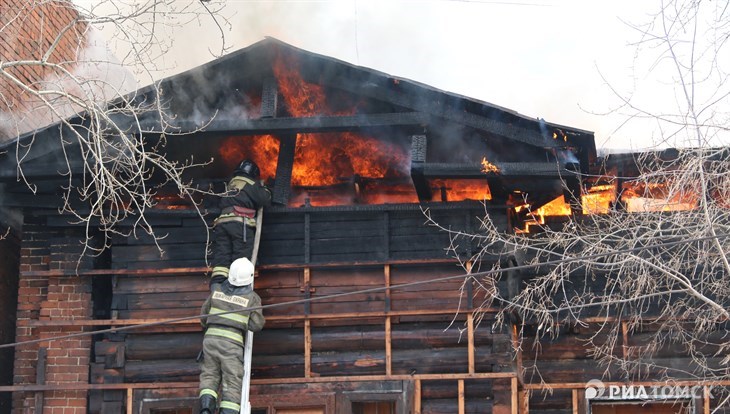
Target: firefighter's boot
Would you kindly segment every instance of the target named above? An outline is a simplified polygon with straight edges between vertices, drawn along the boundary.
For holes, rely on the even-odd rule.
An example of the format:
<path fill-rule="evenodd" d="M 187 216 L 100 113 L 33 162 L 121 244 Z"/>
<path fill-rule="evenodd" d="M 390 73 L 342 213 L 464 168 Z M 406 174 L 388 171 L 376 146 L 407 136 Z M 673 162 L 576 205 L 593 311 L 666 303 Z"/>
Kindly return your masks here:
<path fill-rule="evenodd" d="M 229 408 L 222 408 L 219 414 L 239 414 L 240 412 L 241 411 Z"/>
<path fill-rule="evenodd" d="M 200 414 L 214 414 L 216 407 L 216 399 L 214 396 L 207 394 L 200 396 L 199 400 L 200 402 Z"/>

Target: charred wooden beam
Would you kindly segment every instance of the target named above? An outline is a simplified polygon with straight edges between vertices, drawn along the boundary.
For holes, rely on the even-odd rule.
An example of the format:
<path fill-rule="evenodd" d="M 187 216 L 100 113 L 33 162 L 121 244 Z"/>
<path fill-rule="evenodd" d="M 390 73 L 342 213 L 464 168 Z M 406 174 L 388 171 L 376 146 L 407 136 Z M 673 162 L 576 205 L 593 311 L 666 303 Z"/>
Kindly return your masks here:
<path fill-rule="evenodd" d="M 273 190 L 272 202 L 276 204 L 287 205 L 291 188 L 291 179 L 293 168 L 296 143 L 296 135 L 280 136 L 280 143 L 275 182 Z"/>
<path fill-rule="evenodd" d="M 278 84 L 274 76 L 268 76 L 263 79 L 261 107 L 261 118 L 271 118 L 276 117 L 277 110 L 278 90 Z"/>
<path fill-rule="evenodd" d="M 580 164 L 576 162 L 566 164 L 566 169 L 573 173 L 564 176 L 564 195 L 565 199 L 570 205 L 573 216 L 574 218 L 582 213 L 581 185 Z"/>
<path fill-rule="evenodd" d="M 427 142 L 427 137 L 424 135 L 413 135 L 411 138 L 411 177 L 418 196 L 419 200 L 424 201 L 428 201 L 432 199 L 432 193 L 424 174 L 424 166 L 426 162 Z"/>
<path fill-rule="evenodd" d="M 509 162 L 496 164 L 500 172 L 483 172 L 481 164 L 424 163 L 420 167 L 423 175 L 426 179 L 435 178 L 444 178 L 461 179 L 478 178 L 485 179 L 489 177 L 538 177 L 563 178 L 575 176 L 575 172 L 564 167 L 559 167 L 556 163 L 542 162 Z"/>
<path fill-rule="evenodd" d="M 619 176 L 616 179 L 616 184 L 615 199 L 614 203 L 612 207 L 615 211 L 626 211 L 626 203 L 622 199 L 623 192 L 623 188 L 625 181 L 624 177 L 622 177 L 619 172 Z"/>
<path fill-rule="evenodd" d="M 384 210 L 382 218 L 382 238 L 383 236 L 382 245 L 382 252 L 381 259 L 385 261 L 389 260 L 390 254 L 390 226 L 389 213 Z"/>
<path fill-rule="evenodd" d="M 357 79 L 357 75 L 351 72 L 341 74 L 337 76 L 321 76 L 315 82 L 347 91 L 358 95 L 392 103 L 401 107 L 408 108 L 450 121 L 458 123 L 493 134 L 540 148 L 558 148 L 563 146 L 562 141 L 555 140 L 540 131 L 520 126 L 501 120 L 490 119 L 489 117 L 469 112 L 460 107 L 446 105 L 435 95 L 426 97 L 418 93 L 407 93 L 391 85 L 393 79 L 387 79 L 385 84 L 380 83 L 371 77 L 364 79 Z"/>
<path fill-rule="evenodd" d="M 200 130 L 204 132 L 233 133 L 252 135 L 263 133 L 271 134 L 284 133 L 303 133 L 345 131 L 383 127 L 406 126 L 419 127 L 429 122 L 429 115 L 419 112 L 399 112 L 401 113 L 362 114 L 347 116 L 319 116 L 294 118 L 290 117 L 251 119 L 215 119 L 208 125 L 204 126 L 192 121 L 185 120 L 175 121 L 164 132 L 171 133 L 184 133 Z M 158 120 L 147 120 L 140 123 L 140 133 L 162 133 L 162 129 Z M 136 132 L 136 127 L 131 123 L 130 129 Z"/>
<path fill-rule="evenodd" d="M 36 385 L 45 385 L 46 377 L 47 349 L 46 347 L 41 347 L 38 351 L 38 357 L 36 371 Z M 43 391 L 37 391 L 35 394 L 35 413 L 42 413 L 44 410 L 44 395 Z"/>

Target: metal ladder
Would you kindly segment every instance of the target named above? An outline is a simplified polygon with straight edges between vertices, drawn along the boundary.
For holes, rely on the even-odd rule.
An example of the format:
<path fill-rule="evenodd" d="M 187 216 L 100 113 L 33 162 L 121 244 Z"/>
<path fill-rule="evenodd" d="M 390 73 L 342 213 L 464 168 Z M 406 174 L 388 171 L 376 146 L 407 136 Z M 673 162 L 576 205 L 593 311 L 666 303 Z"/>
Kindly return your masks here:
<path fill-rule="evenodd" d="M 251 414 L 250 393 L 250 384 L 251 376 L 252 356 L 253 334 L 251 331 L 247 331 L 244 346 L 244 372 L 242 381 L 241 404 L 241 414 Z M 257 258 L 262 228 L 263 209 L 259 208 L 257 212 L 255 237 L 251 261 L 255 268 Z M 254 287 L 252 281 L 252 289 Z"/>

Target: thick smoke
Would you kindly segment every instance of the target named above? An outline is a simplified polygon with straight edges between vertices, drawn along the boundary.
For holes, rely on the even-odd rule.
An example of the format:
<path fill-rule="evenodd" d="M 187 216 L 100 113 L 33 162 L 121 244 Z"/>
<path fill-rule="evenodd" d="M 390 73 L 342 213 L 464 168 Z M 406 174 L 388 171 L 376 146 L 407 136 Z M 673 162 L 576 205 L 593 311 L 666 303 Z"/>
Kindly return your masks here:
<path fill-rule="evenodd" d="M 101 104 L 135 89 L 136 83 L 129 71 L 122 67 L 106 46 L 106 40 L 93 28 L 87 32 L 86 47 L 79 52 L 76 60 L 72 65 L 71 75 L 55 73 L 35 84 L 30 86 L 46 92 L 52 91 L 57 93 L 47 95 L 46 101 L 27 94 L 23 96 L 28 109 L 0 112 L 0 142 L 8 140 L 22 134 L 56 122 L 63 118 L 71 116 L 83 109 L 72 101 L 71 97 L 77 97 L 88 104 Z"/>

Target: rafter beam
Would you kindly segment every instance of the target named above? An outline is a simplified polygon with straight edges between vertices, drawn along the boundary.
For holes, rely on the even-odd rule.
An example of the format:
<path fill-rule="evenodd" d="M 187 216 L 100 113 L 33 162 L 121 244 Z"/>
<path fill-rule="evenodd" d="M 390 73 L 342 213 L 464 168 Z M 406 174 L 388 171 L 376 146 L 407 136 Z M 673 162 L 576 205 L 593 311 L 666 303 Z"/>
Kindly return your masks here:
<path fill-rule="evenodd" d="M 202 126 L 192 121 L 175 121 L 166 129 L 165 133 L 187 133 L 195 131 L 226 133 L 261 134 L 304 133 L 345 131 L 384 127 L 411 126 L 421 126 L 429 123 L 429 115 L 419 112 L 401 112 L 395 113 L 363 114 L 343 116 L 285 117 L 274 118 L 221 120 L 214 119 L 208 125 Z M 161 133 L 162 129 L 158 120 L 148 120 L 140 123 L 142 133 Z"/>
<path fill-rule="evenodd" d="M 321 77 L 316 81 L 324 85 L 344 90 L 357 95 L 387 102 L 402 107 L 425 113 L 450 121 L 540 148 L 560 148 L 562 143 L 544 135 L 540 131 L 526 128 L 504 121 L 491 119 L 487 117 L 466 111 L 462 108 L 449 106 L 442 102 L 436 93 L 432 93 L 428 96 L 401 90 L 397 87 L 387 87 L 378 79 L 372 77 L 356 80 L 352 71 L 338 76 L 330 77 Z"/>
<path fill-rule="evenodd" d="M 556 163 L 544 162 L 507 162 L 494 164 L 499 168 L 499 172 L 491 172 L 487 173 L 483 172 L 481 164 L 470 164 L 466 163 L 462 164 L 446 163 L 423 163 L 418 166 L 422 175 L 427 179 L 434 178 L 450 178 L 454 179 L 461 178 L 479 178 L 484 179 L 497 176 L 504 177 L 548 177 L 552 178 L 569 177 L 574 177 L 576 173 L 563 167 L 559 167 Z"/>

